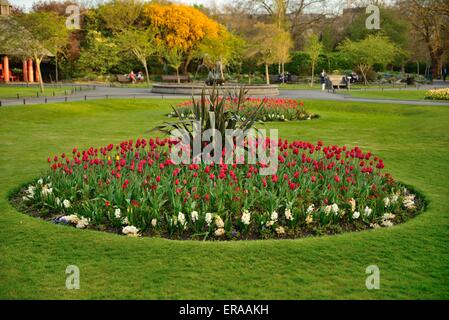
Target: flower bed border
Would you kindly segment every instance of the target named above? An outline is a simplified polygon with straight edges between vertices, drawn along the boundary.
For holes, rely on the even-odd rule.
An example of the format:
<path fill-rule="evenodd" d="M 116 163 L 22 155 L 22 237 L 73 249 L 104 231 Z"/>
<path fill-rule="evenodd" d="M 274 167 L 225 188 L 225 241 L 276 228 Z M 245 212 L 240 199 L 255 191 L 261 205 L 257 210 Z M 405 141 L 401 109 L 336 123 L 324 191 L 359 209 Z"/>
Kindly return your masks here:
<path fill-rule="evenodd" d="M 278 235 L 271 233 L 265 237 L 261 237 L 256 233 L 251 232 L 244 236 L 238 235 L 234 237 L 214 237 L 212 233 L 209 237 L 207 233 L 197 234 L 185 234 L 181 235 L 175 234 L 171 236 L 168 232 L 145 232 L 141 233 L 142 237 L 147 238 L 160 238 L 168 240 L 181 241 L 217 241 L 221 242 L 234 241 L 278 240 L 297 239 L 312 237 L 329 236 L 347 233 L 360 232 L 372 229 L 372 227 L 362 223 L 355 224 L 334 225 L 330 224 L 326 226 L 297 230 L 293 233 L 289 232 L 283 235 Z M 19 212 L 44 221 L 56 224 L 62 224 L 57 220 L 64 215 L 58 214 L 53 214 L 48 217 L 44 217 L 34 210 L 25 205 L 22 197 L 25 193 L 26 188 L 31 182 L 21 184 L 21 185 L 13 189 L 8 193 L 7 197 L 11 205 Z M 424 194 L 408 184 L 397 181 L 399 186 L 406 189 L 416 196 L 416 210 L 412 211 L 405 211 L 408 213 L 405 219 L 399 221 L 395 220 L 395 226 L 403 224 L 425 212 L 429 203 Z M 90 225 L 86 229 L 97 231 L 111 233 L 126 237 L 122 232 L 122 228 L 117 228 L 104 226 Z"/>

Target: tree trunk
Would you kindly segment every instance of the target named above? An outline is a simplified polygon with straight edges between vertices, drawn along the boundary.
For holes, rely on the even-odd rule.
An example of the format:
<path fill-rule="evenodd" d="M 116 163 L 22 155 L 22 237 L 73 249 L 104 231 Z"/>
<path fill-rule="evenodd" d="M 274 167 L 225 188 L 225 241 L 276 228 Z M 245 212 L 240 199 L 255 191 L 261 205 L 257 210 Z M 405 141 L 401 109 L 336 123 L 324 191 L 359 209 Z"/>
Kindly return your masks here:
<path fill-rule="evenodd" d="M 179 67 L 177 68 L 176 69 L 177 80 L 178 84 L 181 84 L 181 82 L 179 74 Z"/>
<path fill-rule="evenodd" d="M 434 51 L 431 43 L 428 43 L 428 48 L 430 56 L 431 62 L 431 67 L 433 78 L 435 78 L 440 75 L 441 75 L 441 68 L 439 71 L 439 66 L 440 66 L 443 54 L 444 53 L 441 47 L 437 47 Z"/>
<path fill-rule="evenodd" d="M 421 74 L 420 73 L 420 65 L 418 60 L 417 65 L 417 75 Z"/>
<path fill-rule="evenodd" d="M 270 85 L 269 70 L 269 65 L 267 64 L 265 64 L 266 81 L 266 84 L 269 85 Z"/>
<path fill-rule="evenodd" d="M 148 66 L 146 60 L 144 60 L 143 64 L 145 71 L 146 75 L 146 79 L 148 87 L 150 88 L 150 82 L 149 75 Z"/>
<path fill-rule="evenodd" d="M 188 55 L 184 65 L 183 72 L 184 74 L 188 74 L 188 68 L 190 64 L 190 63 L 192 60 L 191 54 L 189 52 L 189 55 Z"/>
<path fill-rule="evenodd" d="M 316 63 L 312 63 L 312 69 L 311 82 L 310 86 L 313 87 L 314 81 L 315 64 Z"/>
<path fill-rule="evenodd" d="M 281 67 L 282 71 L 281 69 L 282 75 L 283 83 L 285 83 L 285 64 L 283 63 L 282 62 Z"/>
<path fill-rule="evenodd" d="M 57 84 L 59 81 L 58 65 L 58 55 L 56 51 L 55 58 L 55 64 L 56 68 L 55 69 L 55 80 Z"/>
<path fill-rule="evenodd" d="M 221 80 L 224 80 L 224 76 L 223 65 L 221 61 L 219 61 L 220 72 L 221 76 Z"/>
<path fill-rule="evenodd" d="M 363 76 L 365 86 L 369 85 L 368 84 L 367 80 L 366 71 L 364 67 L 359 67 L 360 70 L 362 74 L 362 78 Z"/>
<path fill-rule="evenodd" d="M 38 75 L 39 79 L 39 81 L 41 93 L 44 93 L 44 85 L 42 77 L 40 65 L 41 63 L 41 59 L 37 57 L 35 57 L 35 61 Z"/>

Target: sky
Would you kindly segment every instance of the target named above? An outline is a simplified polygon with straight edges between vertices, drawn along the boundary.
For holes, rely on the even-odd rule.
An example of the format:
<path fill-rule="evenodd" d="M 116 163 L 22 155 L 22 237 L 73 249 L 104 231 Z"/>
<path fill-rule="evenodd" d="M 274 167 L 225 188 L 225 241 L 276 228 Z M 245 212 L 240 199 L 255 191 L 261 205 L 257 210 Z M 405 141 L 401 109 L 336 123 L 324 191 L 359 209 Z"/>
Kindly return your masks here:
<path fill-rule="evenodd" d="M 231 0 L 220 0 L 218 1 L 214 0 L 176 0 L 176 2 L 179 2 L 189 4 L 200 4 L 209 5 L 213 3 L 215 1 L 216 3 L 220 3 L 225 2 Z M 31 0 L 9 0 L 9 2 L 13 5 L 19 6 L 27 8 L 30 8 L 35 1 Z"/>

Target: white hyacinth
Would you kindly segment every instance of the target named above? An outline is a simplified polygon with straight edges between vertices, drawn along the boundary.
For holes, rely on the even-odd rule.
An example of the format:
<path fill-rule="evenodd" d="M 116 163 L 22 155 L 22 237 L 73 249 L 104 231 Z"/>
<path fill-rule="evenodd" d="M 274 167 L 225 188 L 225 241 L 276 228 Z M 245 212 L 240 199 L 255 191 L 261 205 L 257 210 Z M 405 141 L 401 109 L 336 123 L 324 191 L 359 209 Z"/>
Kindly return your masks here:
<path fill-rule="evenodd" d="M 181 212 L 179 212 L 178 215 L 178 221 L 181 226 L 184 226 L 185 224 L 185 215 Z"/>
<path fill-rule="evenodd" d="M 403 204 L 406 209 L 414 209 L 416 208 L 415 201 L 415 195 L 412 194 L 410 195 L 405 196 L 403 200 Z"/>
<path fill-rule="evenodd" d="M 153 220 L 152 218 L 151 225 L 154 227 L 156 227 L 157 223 L 157 219 L 155 217 Z"/>
<path fill-rule="evenodd" d="M 122 233 L 128 236 L 133 237 L 138 237 L 139 235 L 139 229 L 134 226 L 127 226 L 122 229 Z"/>
<path fill-rule="evenodd" d="M 354 212 L 356 209 L 356 200 L 352 198 L 349 200 L 349 204 L 351 205 L 351 212 Z"/>
<path fill-rule="evenodd" d="M 25 191 L 27 195 L 26 197 L 29 199 L 30 199 L 34 198 L 35 194 L 35 187 L 31 185 L 30 185 L 26 191 Z"/>
<path fill-rule="evenodd" d="M 192 222 L 196 223 L 195 222 L 198 220 L 198 212 L 196 211 L 192 211 L 191 216 Z"/>
<path fill-rule="evenodd" d="M 129 221 L 127 217 L 125 217 L 122 221 L 123 224 L 125 225 L 129 225 Z"/>
<path fill-rule="evenodd" d="M 357 219 L 360 217 L 360 212 L 356 211 L 355 211 L 352 216 L 352 218 L 356 220 Z"/>
<path fill-rule="evenodd" d="M 66 222 L 66 223 L 77 224 L 80 220 L 80 219 L 77 215 L 73 214 L 74 215 L 64 216 L 59 219 Z"/>
<path fill-rule="evenodd" d="M 216 217 L 215 215 L 215 223 L 217 228 L 224 228 L 224 223 L 221 217 L 217 215 Z"/>
<path fill-rule="evenodd" d="M 225 233 L 225 232 L 224 228 L 218 228 L 215 232 L 215 236 L 219 237 L 224 235 Z"/>
<path fill-rule="evenodd" d="M 212 223 L 212 215 L 209 211 L 207 214 L 206 212 L 205 219 L 205 220 L 208 226 Z"/>
<path fill-rule="evenodd" d="M 327 215 L 332 211 L 332 207 L 333 206 L 329 205 L 325 207 L 324 210 L 325 214 Z"/>
<path fill-rule="evenodd" d="M 63 202 L 64 209 L 65 207 L 66 209 L 71 207 L 71 204 L 69 200 L 65 199 Z"/>
<path fill-rule="evenodd" d="M 396 216 L 394 214 L 390 213 L 385 213 L 382 218 L 385 220 L 393 220 Z"/>
<path fill-rule="evenodd" d="M 274 225 L 275 221 L 271 220 L 266 223 L 266 227 L 270 227 Z"/>
<path fill-rule="evenodd" d="M 115 214 L 115 218 L 120 219 L 121 217 L 121 210 L 122 209 L 118 208 L 116 210 L 115 208 L 114 216 Z"/>
<path fill-rule="evenodd" d="M 243 224 L 248 225 L 250 224 L 251 214 L 248 210 L 244 210 L 242 214 L 241 220 Z"/>
<path fill-rule="evenodd" d="M 291 210 L 292 209 L 287 208 L 284 213 L 286 220 L 292 221 L 293 220 L 293 216 Z"/>
<path fill-rule="evenodd" d="M 315 209 L 314 204 L 312 204 L 307 208 L 307 212 L 306 210 L 307 214 L 308 214 L 312 213 L 314 210 Z"/>
<path fill-rule="evenodd" d="M 332 203 L 331 209 L 333 213 L 337 215 L 339 211 L 339 208 L 337 204 L 335 202 L 333 205 Z"/>
<path fill-rule="evenodd" d="M 387 227 L 391 227 L 393 226 L 393 222 L 392 222 L 389 220 L 383 220 L 381 224 L 383 225 L 381 226 Z"/>
<path fill-rule="evenodd" d="M 280 226 L 275 229 L 275 230 L 278 235 L 282 235 L 285 234 L 285 229 L 281 226 Z"/>
<path fill-rule="evenodd" d="M 305 221 L 307 224 L 311 224 L 313 222 L 313 218 L 311 214 L 308 214 L 305 220 Z"/>
<path fill-rule="evenodd" d="M 388 207 L 390 204 L 390 198 L 386 197 L 383 199 L 384 205 L 386 207 Z"/>
<path fill-rule="evenodd" d="M 368 217 L 369 216 L 371 215 L 372 211 L 372 209 L 367 206 L 366 206 L 364 210 L 364 215 Z"/>
<path fill-rule="evenodd" d="M 399 195 L 395 194 L 391 197 L 390 201 L 392 204 L 396 204 L 397 203 L 399 199 Z"/>
<path fill-rule="evenodd" d="M 278 213 L 275 211 L 273 211 L 271 215 L 271 220 L 275 222 L 278 220 Z"/>
<path fill-rule="evenodd" d="M 44 185 L 42 188 L 41 194 L 44 196 L 48 196 L 52 193 L 53 189 L 49 186 L 51 185 Z"/>
<path fill-rule="evenodd" d="M 84 217 L 83 217 L 77 222 L 76 227 L 76 228 L 80 229 L 84 229 L 85 228 L 89 225 L 90 221 L 91 220 Z"/>
<path fill-rule="evenodd" d="M 38 184 L 42 185 L 43 183 L 43 179 L 42 178 L 37 181 L 38 183 Z"/>
<path fill-rule="evenodd" d="M 62 204 L 62 203 L 59 197 L 56 197 L 55 201 L 58 207 L 59 205 L 59 208 Z"/>

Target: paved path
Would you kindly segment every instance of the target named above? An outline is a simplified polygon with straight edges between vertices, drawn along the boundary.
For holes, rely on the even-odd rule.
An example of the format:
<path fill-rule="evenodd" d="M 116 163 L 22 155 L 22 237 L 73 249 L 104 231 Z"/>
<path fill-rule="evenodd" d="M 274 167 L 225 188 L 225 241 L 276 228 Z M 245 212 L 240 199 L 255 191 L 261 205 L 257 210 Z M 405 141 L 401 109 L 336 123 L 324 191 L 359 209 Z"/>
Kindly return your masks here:
<path fill-rule="evenodd" d="M 126 88 L 103 86 L 96 86 L 96 90 L 82 91 L 78 91 L 71 95 L 42 98 L 25 98 L 25 104 L 28 105 L 50 103 L 79 101 L 101 99 L 125 98 L 148 99 L 187 99 L 191 96 L 153 94 L 150 89 L 140 88 Z M 445 106 L 449 106 L 449 102 L 421 100 L 406 100 L 384 99 L 357 98 L 344 94 L 346 91 L 342 91 L 343 94 L 317 90 L 280 90 L 280 98 L 285 98 L 338 101 L 361 102 L 388 103 L 414 105 Z M 24 99 L 4 99 L 0 102 L 2 107 L 24 105 Z M 439 83 L 434 85 L 419 88 L 425 89 L 443 86 Z M 415 89 L 401 89 L 404 90 L 417 90 Z"/>

